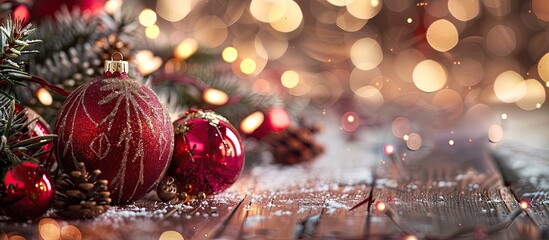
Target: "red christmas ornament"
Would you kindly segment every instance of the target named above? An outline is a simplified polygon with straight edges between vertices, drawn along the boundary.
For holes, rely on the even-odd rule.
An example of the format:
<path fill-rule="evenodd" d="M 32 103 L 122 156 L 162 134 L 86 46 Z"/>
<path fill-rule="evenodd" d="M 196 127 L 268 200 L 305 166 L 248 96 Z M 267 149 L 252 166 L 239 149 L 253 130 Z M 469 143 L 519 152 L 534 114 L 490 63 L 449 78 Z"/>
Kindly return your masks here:
<path fill-rule="evenodd" d="M 29 120 L 36 120 L 27 126 L 29 131 L 26 136 L 22 136 L 21 140 L 29 139 L 35 137 L 43 136 L 51 133 L 50 127 L 48 123 L 37 113 L 35 111 L 20 104 L 15 104 L 15 115 L 26 109 L 26 113 Z M 40 149 L 29 149 L 27 154 L 32 155 L 38 151 L 43 153 L 36 158 L 43 164 L 46 163 L 55 163 L 55 154 L 53 154 L 53 141 L 40 147 Z"/>
<path fill-rule="evenodd" d="M 25 162 L 8 170 L 3 182 L 0 182 L 0 208 L 10 217 L 14 219 L 20 220 L 36 218 L 44 214 L 52 205 L 55 193 L 52 181 L 48 173 L 37 164 L 30 162 Z"/>
<path fill-rule="evenodd" d="M 56 12 L 60 10 L 62 6 L 66 6 L 70 11 L 74 8 L 79 8 L 83 12 L 87 12 L 91 14 L 97 14 L 103 10 L 106 0 L 36 0 L 33 4 L 30 10 L 30 15 L 33 21 L 40 21 L 46 18 L 54 17 Z"/>
<path fill-rule="evenodd" d="M 191 110 L 182 118 L 174 122 L 175 129 L 175 148 L 173 157 L 168 171 L 168 175 L 174 178 L 179 192 L 185 192 L 192 195 L 197 195 L 201 192 L 208 194 L 216 194 L 223 191 L 233 184 L 238 178 L 242 171 L 244 163 L 244 151 L 241 138 L 235 128 L 223 117 L 211 111 Z"/>
<path fill-rule="evenodd" d="M 100 169 L 102 178 L 108 180 L 113 203 L 123 203 L 140 198 L 153 189 L 159 183 L 167 169 L 173 150 L 173 127 L 168 114 L 156 95 L 151 89 L 127 76 L 128 65 L 126 61 L 106 61 L 105 66 L 106 72 L 103 77 L 80 86 L 71 93 L 61 107 L 55 127 L 55 133 L 59 135 L 56 142 L 56 151 L 58 160 L 63 170 L 68 171 L 75 170 L 78 162 L 82 162 L 90 169 Z"/>
<path fill-rule="evenodd" d="M 246 118 L 242 122 L 240 128 L 245 133 L 249 136 L 257 139 L 261 139 L 266 136 L 272 133 L 287 129 L 290 123 L 290 117 L 287 111 L 283 108 L 273 108 L 266 112 L 265 114 L 261 112 L 256 112 L 251 114 Z"/>

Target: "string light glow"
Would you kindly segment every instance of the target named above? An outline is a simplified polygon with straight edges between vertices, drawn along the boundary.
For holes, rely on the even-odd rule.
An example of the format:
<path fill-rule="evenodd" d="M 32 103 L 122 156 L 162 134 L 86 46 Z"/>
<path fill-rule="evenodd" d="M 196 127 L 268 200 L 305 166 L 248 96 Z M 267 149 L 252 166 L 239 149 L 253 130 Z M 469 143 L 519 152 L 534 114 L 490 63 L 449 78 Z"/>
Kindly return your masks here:
<path fill-rule="evenodd" d="M 209 88 L 203 91 L 203 99 L 206 103 L 219 106 L 224 104 L 228 102 L 229 98 L 229 96 L 224 92 L 220 90 L 213 88 Z"/>
<path fill-rule="evenodd" d="M 246 134 L 250 134 L 254 132 L 257 128 L 259 128 L 264 121 L 265 120 L 265 116 L 260 110 L 249 115 L 241 121 L 240 126 L 241 131 Z"/>
<path fill-rule="evenodd" d="M 297 86 L 299 82 L 300 78 L 298 73 L 297 72 L 292 70 L 287 70 L 289 71 L 285 71 L 281 76 L 281 83 L 284 87 L 289 88 L 293 88 Z"/>
<path fill-rule="evenodd" d="M 249 58 L 246 58 L 242 60 L 240 64 L 240 68 L 242 72 L 242 73 L 246 74 L 250 74 L 254 73 L 255 70 L 256 72 L 256 63 L 253 59 Z"/>
<path fill-rule="evenodd" d="M 223 60 L 229 63 L 231 63 L 235 61 L 238 57 L 238 52 L 236 48 L 232 47 L 226 47 L 222 52 L 222 56 Z"/>
<path fill-rule="evenodd" d="M 157 15 L 156 14 L 153 10 L 149 9 L 143 9 L 139 15 L 139 17 L 138 18 L 141 25 L 147 27 L 151 26 L 156 23 L 157 19 Z"/>
<path fill-rule="evenodd" d="M 153 25 L 146 27 L 145 32 L 147 38 L 152 39 L 156 39 L 160 34 L 160 30 L 158 26 L 153 24 Z"/>
<path fill-rule="evenodd" d="M 358 68 L 364 70 L 370 70 L 378 66 L 383 58 L 383 53 L 381 48 L 377 41 L 371 38 L 364 38 L 355 42 L 351 48 L 350 57 L 354 65 Z"/>
<path fill-rule="evenodd" d="M 47 89 L 43 88 L 39 88 L 36 92 L 36 95 L 40 103 L 46 106 L 50 106 L 53 102 L 53 98 L 51 94 Z"/>
<path fill-rule="evenodd" d="M 175 231 L 165 231 L 160 235 L 159 240 L 184 240 L 184 238 L 179 232 Z"/>
<path fill-rule="evenodd" d="M 527 89 L 524 80 L 521 75 L 513 71 L 509 70 L 502 73 L 498 75 L 495 81 L 493 86 L 496 97 L 503 102 L 508 103 L 512 103 L 517 101 L 521 99 L 526 93 Z"/>
<path fill-rule="evenodd" d="M 104 5 L 105 12 L 106 12 L 111 15 L 115 14 L 118 10 L 119 11 L 122 5 L 122 0 L 107 0 L 109 1 L 105 2 L 105 7 Z"/>
<path fill-rule="evenodd" d="M 438 90 L 442 88 L 446 84 L 447 78 L 447 73 L 445 68 L 439 63 L 433 60 L 427 59 L 417 64 L 413 71 L 412 79 L 414 83 L 417 88 L 425 92 L 433 92 Z"/>
<path fill-rule="evenodd" d="M 198 49 L 199 45 L 197 41 L 195 39 L 191 38 L 187 38 L 178 44 L 175 50 L 174 54 L 176 58 L 184 60 L 188 58 L 194 54 Z"/>
<path fill-rule="evenodd" d="M 434 22 L 428 27 L 426 35 L 427 40 L 430 46 L 434 49 L 441 52 L 445 52 L 450 50 L 456 46 L 459 40 L 458 32 L 455 26 L 449 20 L 441 19 Z"/>
<path fill-rule="evenodd" d="M 542 80 L 546 82 L 546 84 L 549 84 L 549 53 L 547 53 L 543 55 L 543 57 L 539 60 L 538 65 L 538 73 Z"/>

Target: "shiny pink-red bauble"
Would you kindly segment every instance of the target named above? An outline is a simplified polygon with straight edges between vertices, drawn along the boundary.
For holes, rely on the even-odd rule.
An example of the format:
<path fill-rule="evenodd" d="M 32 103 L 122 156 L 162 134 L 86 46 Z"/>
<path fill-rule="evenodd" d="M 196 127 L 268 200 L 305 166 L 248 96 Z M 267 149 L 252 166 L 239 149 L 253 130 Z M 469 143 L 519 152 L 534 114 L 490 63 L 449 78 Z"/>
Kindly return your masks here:
<path fill-rule="evenodd" d="M 30 15 L 32 20 L 39 22 L 46 18 L 52 18 L 63 6 L 67 7 L 69 11 L 77 7 L 81 12 L 86 12 L 93 15 L 97 14 L 103 10 L 106 0 L 35 0 L 30 10 Z"/>
<path fill-rule="evenodd" d="M 27 134 L 21 137 L 21 140 L 25 140 L 31 138 L 47 135 L 52 133 L 49 124 L 37 113 L 35 111 L 20 104 L 15 104 L 15 114 L 17 114 L 24 110 L 25 110 L 29 121 L 35 120 L 28 125 L 28 130 Z M 53 154 L 53 142 L 50 142 L 43 145 L 36 149 L 28 149 L 27 154 L 32 156 L 34 154 L 41 151 L 41 154 L 37 156 L 37 158 L 41 164 L 51 163 L 55 162 L 55 154 Z"/>
<path fill-rule="evenodd" d="M 174 178 L 179 192 L 187 192 L 188 194 L 195 195 L 201 192 L 208 194 L 215 194 L 223 191 L 229 187 L 237 180 L 241 173 L 244 165 L 244 151 L 241 138 L 237 131 L 226 119 L 211 111 L 191 110 L 182 118 L 174 122 L 174 126 L 176 130 L 175 139 L 175 147 L 173 157 L 168 171 L 168 175 Z"/>
<path fill-rule="evenodd" d="M 52 205 L 55 193 L 54 185 L 48 173 L 36 163 L 29 162 L 25 162 L 8 170 L 3 182 L 0 182 L 0 208 L 10 217 L 14 219 L 20 220 L 36 218 L 44 214 Z"/>
<path fill-rule="evenodd" d="M 173 128 L 169 115 L 155 93 L 148 87 L 130 78 L 125 74 L 116 73 L 112 76 L 106 75 L 98 79 L 80 86 L 71 93 L 63 104 L 59 112 L 54 131 L 58 136 L 56 143 L 57 160 L 64 171 L 71 171 L 75 169 L 78 162 L 84 162 L 87 169 L 98 169 L 102 172 L 101 177 L 108 180 L 113 203 L 123 203 L 141 198 L 155 187 L 164 175 L 172 155 L 173 147 Z"/>

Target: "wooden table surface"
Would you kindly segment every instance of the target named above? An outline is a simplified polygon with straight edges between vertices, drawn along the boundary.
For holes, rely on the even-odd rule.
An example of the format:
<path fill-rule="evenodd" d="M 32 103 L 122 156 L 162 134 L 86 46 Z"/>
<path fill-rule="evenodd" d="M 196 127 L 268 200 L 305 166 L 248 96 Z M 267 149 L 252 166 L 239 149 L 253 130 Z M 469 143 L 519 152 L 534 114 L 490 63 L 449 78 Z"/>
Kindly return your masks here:
<path fill-rule="evenodd" d="M 156 202 L 152 196 L 129 205 L 114 207 L 106 213 L 92 220 L 69 221 L 58 218 L 50 211 L 46 216 L 56 220 L 60 227 L 74 224 L 86 239 L 159 239 L 161 235 L 175 231 L 186 239 L 412 239 L 411 234 L 417 238 L 438 239 L 535 239 L 548 238 L 549 216 L 549 168 L 548 151 L 542 142 L 537 146 L 507 139 L 497 144 L 488 143 L 486 137 L 454 136 L 455 144 L 451 146 L 427 139 L 420 151 L 410 151 L 400 142 L 391 137 L 390 126 L 363 129 L 351 136 L 340 129 L 337 114 L 317 115 L 324 122 L 325 130 L 320 137 L 326 148 L 326 153 L 309 165 L 283 166 L 271 164 L 268 160 L 246 159 L 249 163 L 239 181 L 224 193 L 185 205 Z M 22 223 L 1 220 L 0 230 L 9 235 L 17 234 L 30 239 L 40 239 L 38 220 Z M 508 218 L 518 208 L 520 200 L 528 200 L 530 207 L 506 225 Z M 394 159 L 382 152 L 385 143 L 393 143 L 396 149 Z M 378 202 L 383 202 L 396 216 L 375 210 Z M 370 197 L 369 201 L 352 210 L 350 208 Z"/>

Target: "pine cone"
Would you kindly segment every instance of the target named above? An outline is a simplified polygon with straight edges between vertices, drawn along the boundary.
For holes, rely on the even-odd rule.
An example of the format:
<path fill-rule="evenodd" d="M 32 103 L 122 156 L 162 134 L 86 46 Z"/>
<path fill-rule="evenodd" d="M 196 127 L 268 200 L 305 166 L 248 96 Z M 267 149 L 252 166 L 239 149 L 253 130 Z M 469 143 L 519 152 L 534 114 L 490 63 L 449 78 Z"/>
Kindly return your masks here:
<path fill-rule="evenodd" d="M 97 176 L 101 174 L 101 170 L 94 170 L 91 174 L 86 171 L 84 163 L 79 163 L 79 168 L 82 170 L 73 171 L 68 175 L 63 173 L 56 182 L 56 194 L 54 203 L 54 207 L 59 210 L 58 214 L 64 217 L 71 218 L 93 218 L 103 213 L 109 209 L 111 201 L 110 194 L 107 188 L 108 182 L 107 180 L 98 180 Z"/>
<path fill-rule="evenodd" d="M 103 62 L 111 59 L 114 53 L 120 53 L 124 56 L 124 60 L 131 61 L 131 54 L 130 49 L 128 43 L 122 41 L 120 37 L 114 33 L 110 35 L 97 40 L 96 45 L 96 52 L 98 52 L 99 57 Z"/>
<path fill-rule="evenodd" d="M 320 126 L 316 125 L 309 126 L 305 124 L 302 117 L 297 125 L 293 125 L 279 132 L 277 132 L 268 137 L 267 142 L 271 144 L 273 148 L 272 150 L 275 162 L 283 164 L 293 164 L 310 161 L 320 154 L 324 152 L 324 147 L 315 141 L 315 134 L 320 131 Z"/>

